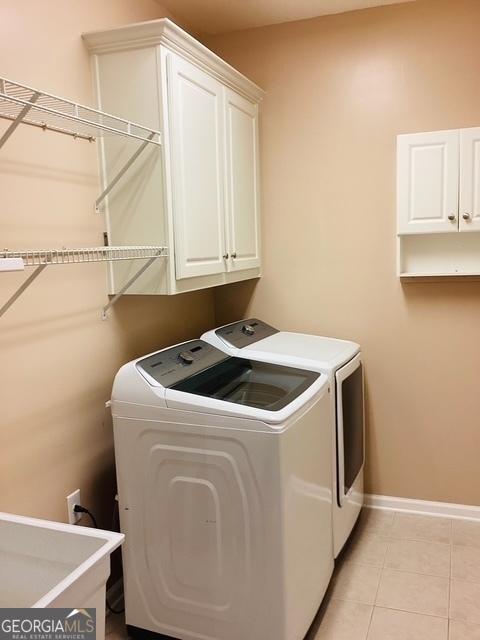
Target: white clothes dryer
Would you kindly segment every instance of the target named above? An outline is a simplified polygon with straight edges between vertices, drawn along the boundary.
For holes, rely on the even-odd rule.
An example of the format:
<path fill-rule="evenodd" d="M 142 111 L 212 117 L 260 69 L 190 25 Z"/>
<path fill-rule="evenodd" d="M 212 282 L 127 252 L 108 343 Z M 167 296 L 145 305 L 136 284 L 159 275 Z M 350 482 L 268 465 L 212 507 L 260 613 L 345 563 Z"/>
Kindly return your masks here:
<path fill-rule="evenodd" d="M 353 342 L 307 334 L 280 331 L 255 318 L 237 322 L 206 332 L 201 339 L 232 355 L 318 371 L 328 376 L 332 388 L 331 401 L 331 413 L 334 457 L 333 464 L 333 485 L 334 489 L 333 524 L 334 556 L 338 556 L 355 525 L 363 504 L 364 439 L 364 412 L 363 367 L 360 346 Z"/>
<path fill-rule="evenodd" d="M 121 529 L 126 538 L 123 546 L 126 620 L 131 636 L 145 636 L 145 631 L 183 640 L 302 640 L 319 607 L 333 571 L 330 406 L 330 384 L 325 374 L 228 355 L 202 340 L 196 340 L 165 349 L 124 365 L 115 378 L 112 401 Z"/>

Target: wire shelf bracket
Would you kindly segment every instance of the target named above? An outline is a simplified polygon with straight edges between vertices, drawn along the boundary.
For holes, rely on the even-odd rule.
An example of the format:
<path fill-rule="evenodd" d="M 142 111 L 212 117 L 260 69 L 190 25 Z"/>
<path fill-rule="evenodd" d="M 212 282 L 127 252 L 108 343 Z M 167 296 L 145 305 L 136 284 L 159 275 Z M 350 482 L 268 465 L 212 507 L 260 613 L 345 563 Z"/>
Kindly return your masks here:
<path fill-rule="evenodd" d="M 25 104 L 21 110 L 14 118 L 11 124 L 5 132 L 0 139 L 0 148 L 2 147 L 14 132 L 19 125 L 21 124 L 28 113 L 40 96 L 40 92 L 34 92 L 30 99 L 29 104 Z"/>
<path fill-rule="evenodd" d="M 148 137 L 131 156 L 123 166 L 111 180 L 96 200 L 95 203 L 95 212 L 99 214 L 102 210 L 100 206 L 106 197 L 121 179 L 123 176 L 146 148 L 152 140 L 156 133 L 152 132 Z"/>
<path fill-rule="evenodd" d="M 123 295 L 153 263 L 157 258 L 159 256 L 154 256 L 147 261 L 127 282 L 120 290 L 117 294 L 115 294 L 103 308 L 102 311 L 102 319 L 106 320 L 108 316 L 108 312 L 118 301 Z"/>
<path fill-rule="evenodd" d="M 0 264 L 3 271 L 19 270 L 19 260 L 23 261 L 23 268 L 30 267 L 36 267 L 34 272 L 30 275 L 0 309 L 0 318 L 6 312 L 49 265 L 109 262 L 142 259 L 147 261 L 127 282 L 116 295 L 109 300 L 108 304 L 103 307 L 101 317 L 106 320 L 110 308 L 117 303 L 120 298 L 157 259 L 169 256 L 165 246 L 110 246 L 108 247 L 101 247 L 55 250 L 57 249 L 41 250 L 11 251 L 6 250 L 0 253 Z M 13 264 L 11 269 L 9 263 Z"/>
<path fill-rule="evenodd" d="M 36 279 L 43 271 L 48 265 L 44 264 L 37 267 L 33 273 L 27 278 L 17 290 L 9 299 L 0 309 L 0 317 L 2 317 L 5 313 L 15 302 L 24 292 Z"/>

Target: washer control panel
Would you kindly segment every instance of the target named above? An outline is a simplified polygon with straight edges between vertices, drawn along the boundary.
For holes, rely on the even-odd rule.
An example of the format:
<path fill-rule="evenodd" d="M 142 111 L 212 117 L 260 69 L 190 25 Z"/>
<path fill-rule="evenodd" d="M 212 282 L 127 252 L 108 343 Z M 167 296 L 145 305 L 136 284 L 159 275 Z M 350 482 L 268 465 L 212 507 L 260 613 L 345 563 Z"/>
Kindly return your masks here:
<path fill-rule="evenodd" d="M 228 345 L 237 348 L 243 348 L 278 332 L 279 331 L 262 321 L 255 318 L 245 320 L 241 321 L 217 329 L 215 333 L 220 338 Z"/>
<path fill-rule="evenodd" d="M 195 340 L 160 351 L 137 362 L 137 368 L 150 384 L 158 384 L 164 387 L 169 387 L 192 375 L 197 373 L 229 358 L 230 357 L 213 346 L 201 340 Z"/>

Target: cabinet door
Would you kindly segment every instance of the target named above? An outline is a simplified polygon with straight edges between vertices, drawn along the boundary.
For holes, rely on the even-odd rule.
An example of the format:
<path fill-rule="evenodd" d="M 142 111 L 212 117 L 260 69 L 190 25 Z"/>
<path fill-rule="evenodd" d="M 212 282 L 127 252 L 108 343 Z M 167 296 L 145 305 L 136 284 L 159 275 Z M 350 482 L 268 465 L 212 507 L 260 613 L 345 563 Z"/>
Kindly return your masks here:
<path fill-rule="evenodd" d="M 229 265 L 229 270 L 242 270 L 260 266 L 259 242 L 259 181 L 258 138 L 258 107 L 229 89 L 225 89 L 226 117 L 226 145 L 228 228 L 229 241 L 227 245 L 231 258 Z"/>
<path fill-rule="evenodd" d="M 225 261 L 223 257 L 225 252 L 224 157 L 224 119 L 223 86 L 213 78 L 185 60 L 171 54 L 168 59 L 169 133 L 171 156 L 172 188 L 176 275 L 177 279 L 214 274 L 225 271 Z"/>
<path fill-rule="evenodd" d="M 460 231 L 480 231 L 480 128 L 468 128 L 460 131 L 460 196 L 459 225 Z"/>
<path fill-rule="evenodd" d="M 458 230 L 459 137 L 458 130 L 400 135 L 397 142 L 397 196 L 398 234 L 451 232 Z"/>

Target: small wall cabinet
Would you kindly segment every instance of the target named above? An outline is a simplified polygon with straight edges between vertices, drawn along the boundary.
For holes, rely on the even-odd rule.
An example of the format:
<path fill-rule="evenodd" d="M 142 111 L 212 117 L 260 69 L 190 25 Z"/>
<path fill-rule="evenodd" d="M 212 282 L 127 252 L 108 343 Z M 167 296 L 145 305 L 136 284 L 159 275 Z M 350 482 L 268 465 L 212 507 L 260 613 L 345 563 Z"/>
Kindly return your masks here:
<path fill-rule="evenodd" d="M 109 195 L 104 202 L 109 243 L 120 244 L 145 239 L 160 240 L 168 246 L 170 258 L 161 265 L 153 265 L 131 289 L 132 293 L 174 294 L 260 276 L 259 178 L 258 105 L 263 95 L 262 90 L 170 21 L 163 19 L 107 31 L 85 34 L 84 38 L 93 55 L 93 63 L 98 103 L 114 107 L 119 114 L 136 114 L 142 121 L 155 124 L 163 133 L 163 148 L 154 152 L 142 152 L 143 165 L 129 179 L 128 186 Z M 107 184 L 129 159 L 114 141 L 107 140 L 102 148 L 101 165 L 103 180 Z M 129 265 L 113 265 L 110 275 L 111 292 L 115 293 L 130 278 Z"/>
<path fill-rule="evenodd" d="M 480 275 L 480 128 L 464 129 L 402 135 L 397 138 L 397 218 L 398 242 L 398 271 L 401 276 Z"/>

